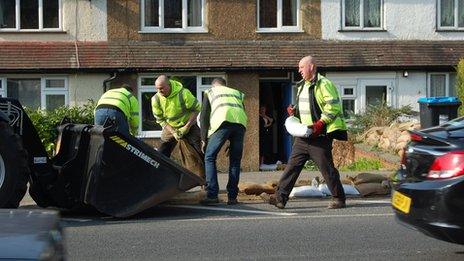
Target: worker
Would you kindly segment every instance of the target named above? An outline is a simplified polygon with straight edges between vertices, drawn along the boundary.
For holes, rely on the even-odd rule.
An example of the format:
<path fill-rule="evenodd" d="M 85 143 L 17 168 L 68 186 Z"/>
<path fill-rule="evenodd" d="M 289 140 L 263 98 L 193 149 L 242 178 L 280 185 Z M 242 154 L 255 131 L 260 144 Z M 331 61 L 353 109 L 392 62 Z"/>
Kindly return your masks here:
<path fill-rule="evenodd" d="M 275 195 L 260 194 L 267 202 L 281 209 L 285 207 L 292 189 L 307 160 L 311 158 L 315 162 L 322 174 L 332 195 L 332 200 L 328 206 L 331 209 L 342 208 L 346 207 L 344 190 L 340 180 L 339 172 L 334 166 L 332 154 L 332 143 L 333 139 L 347 140 L 346 124 L 343 118 L 343 114 L 340 97 L 336 87 L 332 82 L 323 76 L 317 73 L 317 69 L 315 59 L 311 56 L 306 56 L 299 61 L 299 72 L 303 79 L 297 85 L 298 89 L 297 94 L 297 106 L 294 107 L 290 105 L 287 109 L 289 115 L 299 117 L 302 123 L 312 128 L 312 133 L 308 138 L 304 137 L 296 137 L 293 146 L 289 161 L 281 177 Z"/>
<path fill-rule="evenodd" d="M 97 106 L 94 112 L 94 123 L 97 125 L 103 125 L 108 118 L 113 119 L 119 132 L 127 134 L 131 133 L 133 135 L 137 134 L 139 123 L 139 104 L 136 98 L 133 94 L 133 90 L 128 84 L 123 84 L 121 88 L 111 89 L 105 92 L 98 101 Z"/>
<path fill-rule="evenodd" d="M 206 91 L 203 100 L 200 116 L 201 135 L 202 141 L 202 149 L 205 153 L 206 197 L 199 203 L 207 205 L 219 203 L 218 197 L 219 187 L 217 177 L 216 159 L 219 152 L 224 143 L 228 140 L 230 144 L 229 149 L 229 178 L 227 186 L 228 199 L 227 204 L 232 205 L 237 204 L 238 187 L 243 146 L 243 141 L 247 123 L 247 116 L 244 109 L 244 94 L 237 90 L 227 87 L 224 79 L 220 78 L 215 78 L 212 82 L 212 87 Z"/>
<path fill-rule="evenodd" d="M 196 125 L 196 118 L 200 110 L 200 104 L 188 89 L 184 88 L 180 82 L 170 79 L 165 75 L 160 75 L 155 81 L 155 87 L 157 92 L 151 99 L 153 113 L 157 123 L 161 125 L 162 129 L 161 138 L 161 143 L 158 149 L 159 152 L 168 157 L 169 157 L 180 139 L 185 139 L 195 150 L 200 156 L 199 158 L 203 159 L 203 154 L 201 150 L 200 128 Z M 202 161 L 201 165 L 205 165 Z"/>

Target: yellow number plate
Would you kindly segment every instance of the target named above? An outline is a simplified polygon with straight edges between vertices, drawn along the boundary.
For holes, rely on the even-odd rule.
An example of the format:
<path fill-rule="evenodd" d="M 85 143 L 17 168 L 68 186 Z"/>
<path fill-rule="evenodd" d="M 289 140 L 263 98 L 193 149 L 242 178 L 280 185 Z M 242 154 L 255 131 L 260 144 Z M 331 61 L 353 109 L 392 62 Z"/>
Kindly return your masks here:
<path fill-rule="evenodd" d="M 397 209 L 407 214 L 408 214 L 410 210 L 410 206 L 412 201 L 409 197 L 397 191 L 394 191 L 392 198 L 392 205 Z"/>

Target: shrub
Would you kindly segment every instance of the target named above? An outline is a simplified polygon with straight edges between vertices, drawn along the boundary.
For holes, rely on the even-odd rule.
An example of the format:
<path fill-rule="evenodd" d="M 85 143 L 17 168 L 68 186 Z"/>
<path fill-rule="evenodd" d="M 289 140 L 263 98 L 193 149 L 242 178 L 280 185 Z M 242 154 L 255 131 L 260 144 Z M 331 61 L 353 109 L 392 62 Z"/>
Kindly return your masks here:
<path fill-rule="evenodd" d="M 408 115 L 410 116 L 417 115 L 417 112 L 413 111 L 410 105 L 407 105 L 397 109 L 390 107 L 384 102 L 380 104 L 375 106 L 370 105 L 363 114 L 356 114 L 352 116 L 351 125 L 348 131 L 352 134 L 360 134 L 373 127 L 388 126 L 396 120 L 403 115 Z"/>
<path fill-rule="evenodd" d="M 463 58 L 459 61 L 458 65 L 456 69 L 457 73 L 456 86 L 456 92 L 457 96 L 461 102 L 464 102 L 464 58 Z M 464 116 L 464 106 L 460 106 L 458 110 L 459 117 L 460 116 Z"/>
<path fill-rule="evenodd" d="M 87 103 L 79 107 L 62 107 L 52 110 L 40 110 L 42 109 L 33 110 L 26 108 L 26 112 L 34 125 L 43 144 L 49 156 L 52 156 L 54 152 L 56 139 L 58 134 L 57 128 L 61 122 L 66 116 L 72 123 L 93 124 L 94 120 L 93 112 L 96 105 L 93 101 L 89 100 Z"/>

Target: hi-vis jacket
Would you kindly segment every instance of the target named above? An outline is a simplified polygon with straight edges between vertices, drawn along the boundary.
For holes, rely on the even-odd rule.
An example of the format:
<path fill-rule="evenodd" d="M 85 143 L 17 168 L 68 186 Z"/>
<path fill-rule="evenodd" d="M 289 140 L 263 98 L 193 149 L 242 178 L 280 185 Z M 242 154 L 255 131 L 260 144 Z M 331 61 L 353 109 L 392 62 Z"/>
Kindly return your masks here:
<path fill-rule="evenodd" d="M 184 88 L 180 82 L 173 80 L 169 80 L 171 88 L 171 92 L 168 97 L 163 97 L 160 93 L 156 93 L 151 100 L 152 107 L 152 111 L 157 123 L 163 127 L 167 124 L 175 128 L 180 128 L 186 124 L 192 112 L 200 112 L 200 105 L 198 101 L 191 93 L 188 89 Z"/>
<path fill-rule="evenodd" d="M 228 87 L 222 86 L 216 86 L 207 90 L 206 93 L 211 106 L 210 121 L 210 127 L 208 131 L 208 138 L 220 127 L 223 122 L 227 122 L 241 124 L 246 128 L 247 124 L 247 116 L 245 112 L 243 103 L 244 99 L 244 94 L 237 90 Z"/>
<path fill-rule="evenodd" d="M 131 133 L 134 135 L 137 133 L 139 122 L 139 104 L 135 96 L 132 95 L 131 92 L 124 88 L 113 89 L 109 90 L 102 95 L 97 104 L 97 109 L 99 105 L 109 105 L 114 106 L 120 109 L 125 115 L 129 125 Z"/>
<path fill-rule="evenodd" d="M 317 81 L 314 86 L 314 95 L 318 106 L 321 112 L 320 119 L 326 124 L 327 132 L 328 133 L 338 130 L 347 130 L 345 121 L 344 121 L 341 101 L 336 86 L 330 81 L 319 73 L 317 76 Z M 301 81 L 298 85 L 298 90 L 297 94 L 298 108 L 300 119 L 303 124 L 310 125 L 314 125 L 311 115 L 311 109 L 309 93 L 310 82 Z"/>

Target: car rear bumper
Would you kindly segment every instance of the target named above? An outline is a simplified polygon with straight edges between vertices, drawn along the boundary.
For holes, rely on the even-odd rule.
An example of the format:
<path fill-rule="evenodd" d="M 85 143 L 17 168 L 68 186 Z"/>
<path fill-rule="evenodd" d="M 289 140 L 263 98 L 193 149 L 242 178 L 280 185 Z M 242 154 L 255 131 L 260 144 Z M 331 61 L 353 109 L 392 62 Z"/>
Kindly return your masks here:
<path fill-rule="evenodd" d="M 394 206 L 393 208 L 396 214 L 397 220 L 409 226 L 411 226 L 432 237 L 442 240 L 455 243 L 464 244 L 464 176 L 452 179 L 414 182 L 414 183 L 405 182 L 397 186 L 394 190 L 409 198 L 411 202 L 406 214 L 404 209 L 401 210 Z"/>

